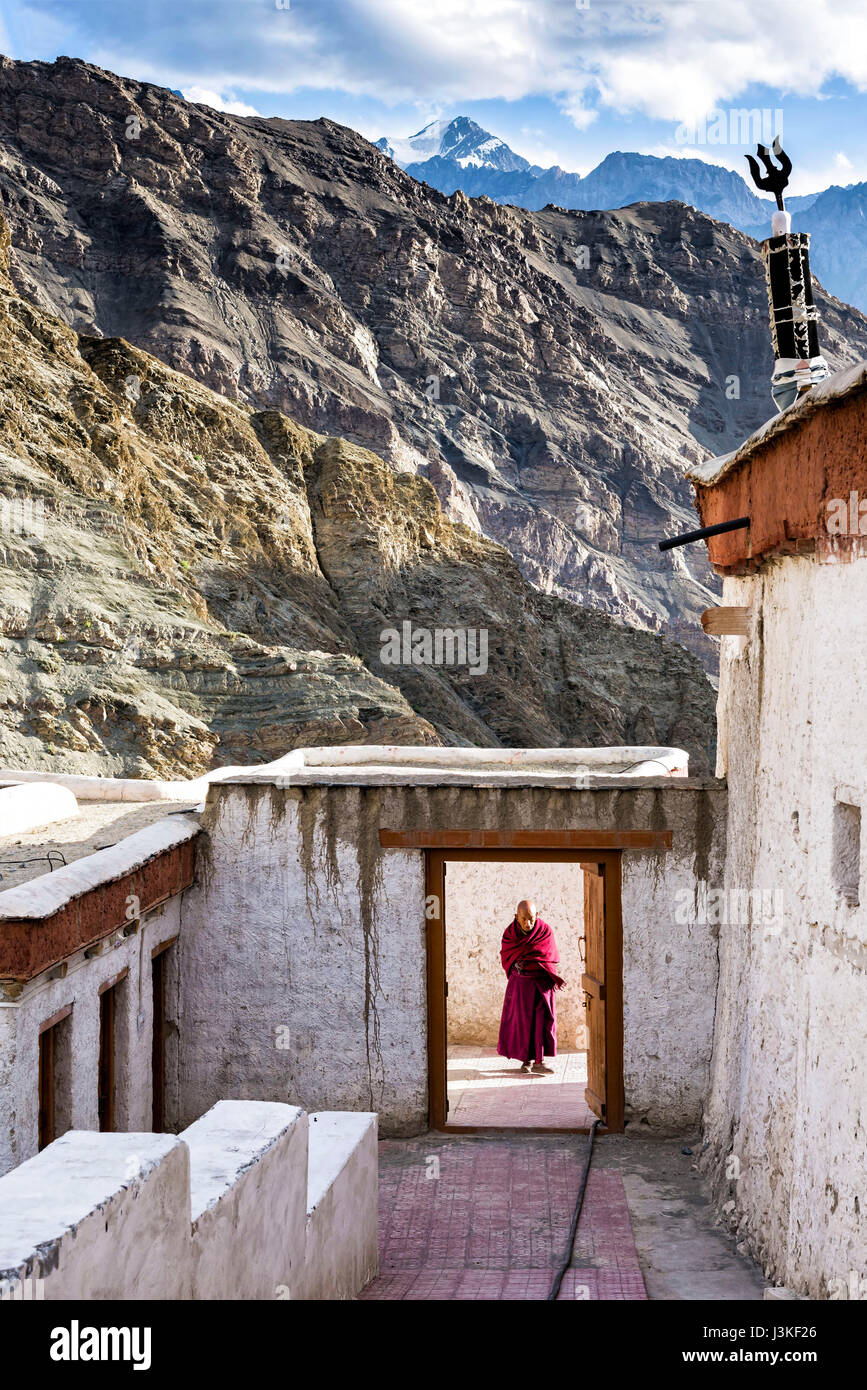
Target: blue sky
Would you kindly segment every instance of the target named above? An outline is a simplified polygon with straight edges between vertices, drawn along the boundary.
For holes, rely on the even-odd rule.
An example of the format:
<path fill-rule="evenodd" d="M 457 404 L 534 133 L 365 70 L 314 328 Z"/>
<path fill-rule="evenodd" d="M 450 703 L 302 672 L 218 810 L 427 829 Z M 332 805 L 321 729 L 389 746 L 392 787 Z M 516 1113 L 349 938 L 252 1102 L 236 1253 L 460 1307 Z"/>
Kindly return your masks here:
<path fill-rule="evenodd" d="M 353 127 L 369 138 L 410 135 L 431 119 L 468 114 L 534 162 L 586 172 L 612 150 L 694 156 L 744 172 L 747 143 L 734 111 L 763 110 L 772 126 L 781 122 L 784 143 L 795 163 L 791 193 L 867 180 L 867 0 L 330 0 L 0 0 L 0 51 L 21 59 L 52 60 L 60 54 L 79 57 L 115 72 L 182 90 L 188 98 L 245 114 L 309 119 L 324 115 Z"/>

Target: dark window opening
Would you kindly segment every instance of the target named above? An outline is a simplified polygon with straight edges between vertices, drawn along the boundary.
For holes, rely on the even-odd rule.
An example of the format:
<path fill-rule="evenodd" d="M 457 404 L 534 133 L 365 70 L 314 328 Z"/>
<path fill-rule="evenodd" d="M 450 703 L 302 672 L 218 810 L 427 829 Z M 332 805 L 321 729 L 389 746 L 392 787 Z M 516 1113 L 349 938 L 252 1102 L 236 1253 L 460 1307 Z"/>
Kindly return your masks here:
<path fill-rule="evenodd" d="M 173 950 L 175 938 L 157 947 L 152 954 L 152 1127 L 154 1132 L 161 1133 L 166 1132 L 168 1123 L 167 1078 L 170 1072 L 167 1054 L 171 1048 L 171 1061 L 176 1067 L 176 1050 L 177 1028 L 166 1019 L 170 992 L 170 984 L 173 980 Z M 172 1094 L 172 1110 L 176 1109 L 176 1097 Z"/>
<path fill-rule="evenodd" d="M 45 1022 L 39 1032 L 38 1115 L 38 1147 L 40 1151 L 52 1143 L 71 1127 L 71 1019 L 72 1005 Z"/>
<path fill-rule="evenodd" d="M 98 1083 L 98 1115 L 100 1131 L 114 1131 L 116 1127 L 116 1086 L 117 1056 L 116 1039 L 118 1008 L 118 994 L 119 984 L 103 988 L 100 997 L 100 1033 Z"/>

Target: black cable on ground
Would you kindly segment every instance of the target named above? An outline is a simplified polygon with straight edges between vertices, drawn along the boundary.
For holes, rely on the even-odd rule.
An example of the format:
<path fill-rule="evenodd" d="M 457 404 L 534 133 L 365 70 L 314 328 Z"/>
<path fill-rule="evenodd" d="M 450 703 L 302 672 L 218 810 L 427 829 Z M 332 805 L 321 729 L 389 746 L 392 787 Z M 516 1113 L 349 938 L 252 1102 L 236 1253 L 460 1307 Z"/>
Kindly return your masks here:
<path fill-rule="evenodd" d="M 557 1301 L 563 1278 L 571 1262 L 577 1230 L 584 1198 L 585 1192 L 592 1156 L 595 1133 L 600 1122 L 597 1118 L 591 1126 L 585 1162 L 581 1182 L 574 1209 L 570 1229 L 568 1243 L 564 1259 L 556 1274 L 547 1297 L 545 1301 Z"/>
<path fill-rule="evenodd" d="M 54 871 L 56 867 L 51 856 L 60 858 L 64 867 L 68 865 L 63 852 L 55 849 L 50 851 L 45 855 L 37 856 L 23 860 L 0 861 L 0 870 L 7 868 L 17 869 L 26 867 L 30 864 L 38 862 L 48 862 L 50 871 Z M 0 871 L 0 882 L 4 876 Z"/>

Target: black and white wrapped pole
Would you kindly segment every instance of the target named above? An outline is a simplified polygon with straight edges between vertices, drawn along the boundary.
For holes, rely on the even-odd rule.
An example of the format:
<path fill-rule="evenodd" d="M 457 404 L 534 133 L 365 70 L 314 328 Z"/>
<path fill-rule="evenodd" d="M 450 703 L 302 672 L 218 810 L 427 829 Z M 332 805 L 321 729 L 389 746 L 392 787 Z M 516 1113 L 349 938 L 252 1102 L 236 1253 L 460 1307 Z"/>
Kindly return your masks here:
<path fill-rule="evenodd" d="M 772 236 L 761 243 L 769 300 L 774 359 L 771 393 L 778 410 L 782 411 L 829 374 L 828 365 L 820 352 L 818 342 L 818 313 L 813 301 L 809 254 L 809 233 L 791 233 L 791 216 L 785 209 L 783 194 L 792 166 L 777 137 L 771 149 L 781 164 L 779 168 L 773 165 L 768 148 L 759 143 L 756 150 L 766 172 L 763 176 L 754 157 L 746 156 L 756 187 L 775 194 L 777 207 L 772 216 Z"/>

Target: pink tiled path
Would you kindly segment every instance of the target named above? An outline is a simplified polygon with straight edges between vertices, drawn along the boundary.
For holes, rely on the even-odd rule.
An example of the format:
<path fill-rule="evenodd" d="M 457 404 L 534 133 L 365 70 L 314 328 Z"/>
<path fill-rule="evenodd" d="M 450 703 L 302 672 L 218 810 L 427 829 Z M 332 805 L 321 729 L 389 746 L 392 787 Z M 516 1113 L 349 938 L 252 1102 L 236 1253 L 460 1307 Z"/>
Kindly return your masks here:
<path fill-rule="evenodd" d="M 584 1100 L 586 1081 L 586 1052 L 567 1052 L 544 1060 L 554 1069 L 553 1076 L 520 1074 L 520 1063 L 498 1056 L 495 1048 L 471 1045 L 448 1045 L 448 1073 L 449 1125 L 483 1127 L 588 1129 L 594 1118 Z"/>
<path fill-rule="evenodd" d="M 380 1143 L 380 1275 L 360 1294 L 362 1300 L 497 1300 L 544 1301 L 565 1249 L 587 1141 L 537 1137 L 444 1138 L 429 1136 L 421 1140 Z M 647 1298 L 630 1227 L 622 1178 L 616 1170 L 591 1168 L 572 1261 L 560 1291 L 560 1300 L 638 1300 Z"/>

